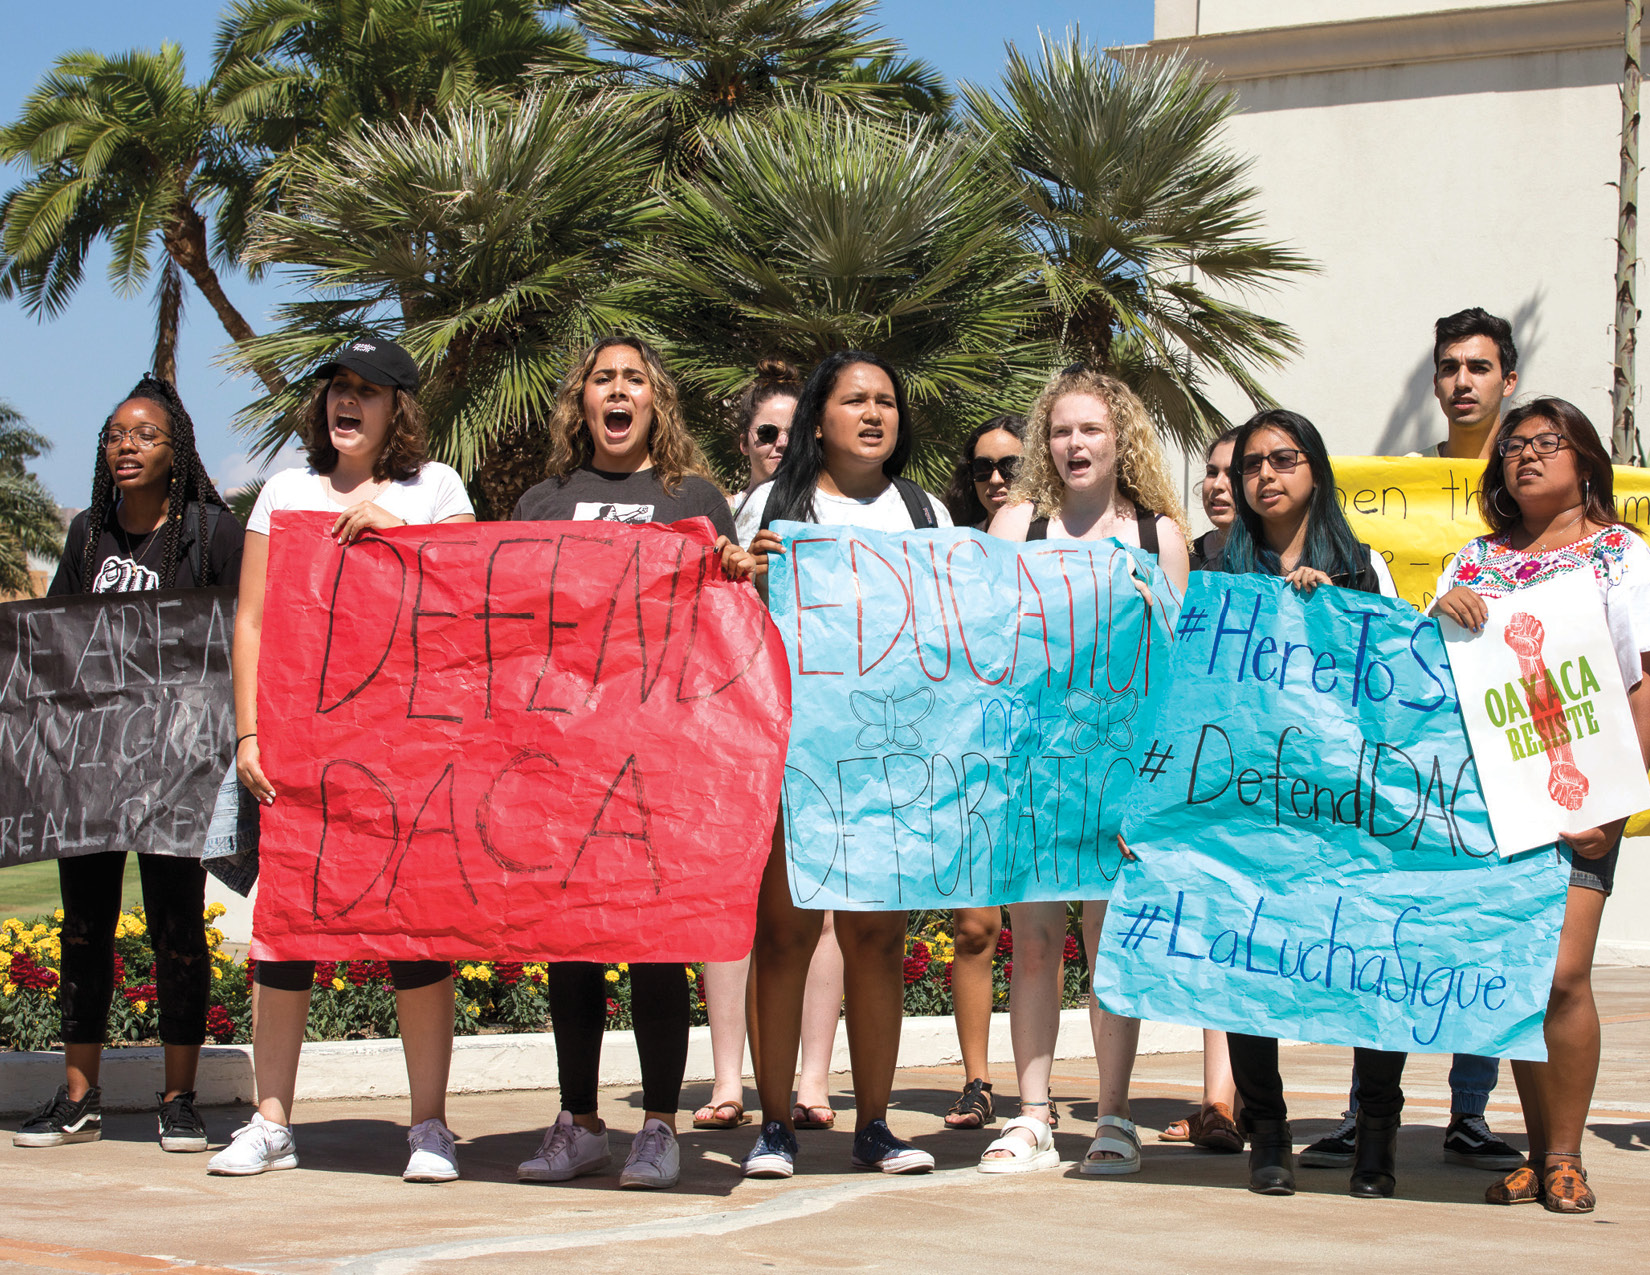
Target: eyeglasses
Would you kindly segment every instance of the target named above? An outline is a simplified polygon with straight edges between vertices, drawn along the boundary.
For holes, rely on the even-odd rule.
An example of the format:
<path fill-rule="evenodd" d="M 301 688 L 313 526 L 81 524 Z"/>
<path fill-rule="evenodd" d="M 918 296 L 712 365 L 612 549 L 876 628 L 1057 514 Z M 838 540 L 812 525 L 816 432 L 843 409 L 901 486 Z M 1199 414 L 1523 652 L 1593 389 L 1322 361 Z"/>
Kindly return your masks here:
<path fill-rule="evenodd" d="M 1550 432 L 1545 432 L 1526 437 L 1512 436 L 1497 441 L 1496 449 L 1503 458 L 1514 458 L 1522 455 L 1527 446 L 1536 456 L 1546 456 L 1554 454 L 1567 445 L 1561 434 Z"/>
<path fill-rule="evenodd" d="M 1266 454 L 1250 453 L 1245 455 L 1241 463 L 1241 473 L 1246 477 L 1258 475 L 1263 463 L 1269 464 L 1275 473 L 1282 474 L 1293 472 L 1304 460 L 1304 453 L 1298 449 L 1284 448 Z"/>
<path fill-rule="evenodd" d="M 772 424 L 763 424 L 756 427 L 754 438 L 758 444 L 764 446 L 773 446 L 786 431 L 781 430 L 779 426 Z"/>
<path fill-rule="evenodd" d="M 1013 483 L 1022 459 L 1020 456 L 1008 456 L 997 458 L 978 456 L 971 461 L 971 472 L 973 481 L 977 483 L 988 482 L 994 471 L 1000 473 L 1005 483 Z"/>
<path fill-rule="evenodd" d="M 125 429 L 110 427 L 105 429 L 103 445 L 106 449 L 120 446 L 129 438 L 140 449 L 151 449 L 163 443 L 171 443 L 171 437 L 156 427 L 146 425 Z"/>

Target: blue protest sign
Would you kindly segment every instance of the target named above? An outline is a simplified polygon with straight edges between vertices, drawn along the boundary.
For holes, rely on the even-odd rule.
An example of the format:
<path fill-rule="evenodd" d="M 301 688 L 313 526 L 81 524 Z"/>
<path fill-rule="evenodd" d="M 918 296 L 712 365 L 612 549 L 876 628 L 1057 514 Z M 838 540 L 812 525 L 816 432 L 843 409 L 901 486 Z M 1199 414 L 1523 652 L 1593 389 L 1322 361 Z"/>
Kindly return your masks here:
<path fill-rule="evenodd" d="M 1123 836 L 1138 856 L 1120 875 L 1100 943 L 1094 985 L 1103 1005 L 1116 1013 L 1263 1035 L 1398 1050 L 1545 1058 L 1541 1029 L 1563 916 L 1569 866 L 1551 846 L 1503 858 L 1493 841 L 1437 624 L 1400 602 L 1328 587 L 1305 599 L 1275 578 L 1202 573 L 1188 589 L 1167 674 L 1155 684 Z"/>
<path fill-rule="evenodd" d="M 1115 843 L 1143 699 L 1165 665 L 1176 599 L 1152 559 L 1115 541 L 1010 543 L 964 529 L 895 533 L 781 522 L 787 553 L 771 562 L 770 603 L 791 664 L 793 720 L 783 788 L 787 862 L 793 898 L 802 908 L 864 910 L 974 906 L 1023 900 L 1100 898 L 1108 894 L 1121 858 Z M 1158 596 L 1150 615 L 1135 580 L 1145 581 Z"/>

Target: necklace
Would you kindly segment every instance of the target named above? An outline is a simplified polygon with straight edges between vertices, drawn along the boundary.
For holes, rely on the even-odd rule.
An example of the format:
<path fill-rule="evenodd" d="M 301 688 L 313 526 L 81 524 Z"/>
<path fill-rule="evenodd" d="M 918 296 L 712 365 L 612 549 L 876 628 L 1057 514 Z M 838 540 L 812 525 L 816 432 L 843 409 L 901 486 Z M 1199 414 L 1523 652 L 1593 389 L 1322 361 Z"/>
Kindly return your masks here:
<path fill-rule="evenodd" d="M 1576 517 L 1556 532 L 1551 530 L 1532 546 L 1522 552 L 1532 554 L 1544 551 L 1547 547 L 1546 541 L 1555 534 L 1561 534 L 1582 522 L 1585 516 L 1586 508 L 1584 503 L 1578 510 Z"/>
<path fill-rule="evenodd" d="M 120 522 L 118 505 L 114 512 L 113 523 L 118 546 L 121 547 L 127 558 L 136 566 L 144 566 L 144 561 L 159 539 L 157 533 L 160 527 L 144 533 L 145 543 L 140 551 L 134 550 L 132 540 Z"/>

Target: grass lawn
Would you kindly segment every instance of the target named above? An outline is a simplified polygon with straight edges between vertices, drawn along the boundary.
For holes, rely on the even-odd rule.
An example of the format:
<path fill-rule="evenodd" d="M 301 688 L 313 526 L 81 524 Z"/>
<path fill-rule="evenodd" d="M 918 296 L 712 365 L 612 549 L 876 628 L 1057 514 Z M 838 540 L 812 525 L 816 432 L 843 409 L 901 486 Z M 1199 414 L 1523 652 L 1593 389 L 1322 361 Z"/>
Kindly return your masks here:
<path fill-rule="evenodd" d="M 27 919 L 49 914 L 60 905 L 60 900 L 57 865 L 55 860 L 0 868 L 0 920 L 11 918 Z M 122 894 L 123 908 L 128 909 L 141 902 L 136 855 L 128 855 Z"/>

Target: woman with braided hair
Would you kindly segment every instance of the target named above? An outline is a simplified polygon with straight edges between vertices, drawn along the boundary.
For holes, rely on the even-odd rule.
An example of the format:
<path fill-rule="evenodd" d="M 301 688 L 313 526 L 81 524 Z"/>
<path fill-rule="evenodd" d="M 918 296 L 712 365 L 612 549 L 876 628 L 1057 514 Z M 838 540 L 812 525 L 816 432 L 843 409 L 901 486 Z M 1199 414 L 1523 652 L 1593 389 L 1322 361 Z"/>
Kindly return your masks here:
<path fill-rule="evenodd" d="M 50 596 L 238 585 L 243 530 L 224 505 L 196 453 L 192 421 L 169 381 L 145 375 L 104 424 L 90 507 L 74 519 Z M 98 1140 L 102 1132 L 98 1066 L 114 987 L 114 945 L 127 852 L 111 851 L 58 860 L 62 902 L 60 1006 L 67 1080 L 13 1138 L 19 1147 L 44 1147 Z M 205 1151 L 208 1137 L 195 1105 L 195 1074 L 205 1034 L 210 973 L 204 918 L 205 869 L 199 859 L 147 853 L 135 846 L 153 951 L 166 1081 L 159 1112 L 159 1139 L 167 1151 Z"/>

